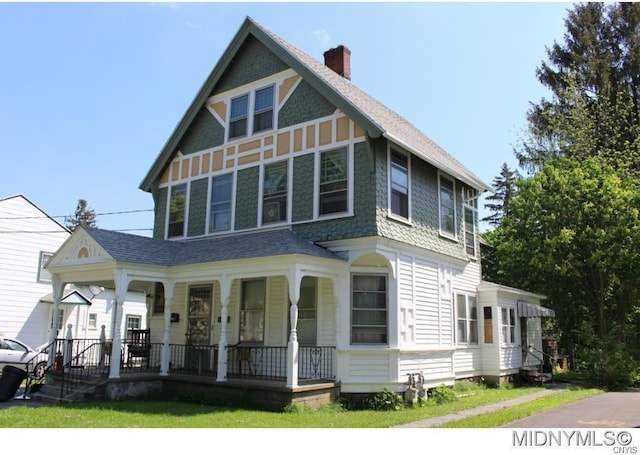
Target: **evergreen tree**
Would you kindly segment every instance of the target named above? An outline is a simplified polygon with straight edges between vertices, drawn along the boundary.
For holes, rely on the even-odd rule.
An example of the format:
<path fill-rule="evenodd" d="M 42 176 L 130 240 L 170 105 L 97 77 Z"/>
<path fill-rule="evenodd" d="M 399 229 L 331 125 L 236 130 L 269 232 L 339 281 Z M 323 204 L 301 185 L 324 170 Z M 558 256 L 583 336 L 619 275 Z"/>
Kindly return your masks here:
<path fill-rule="evenodd" d="M 556 43 L 546 51 L 548 59 L 537 70 L 538 80 L 553 93 L 551 100 L 543 99 L 537 104 L 532 104 L 527 116 L 529 126 L 528 137 L 515 152 L 521 166 L 530 171 L 538 170 L 548 160 L 560 157 L 567 157 L 581 160 L 591 156 L 602 158 L 607 164 L 640 175 L 640 3 L 585 3 L 576 5 L 565 20 L 566 30 L 563 44 Z M 586 121 L 590 127 L 579 124 Z"/>
<path fill-rule="evenodd" d="M 95 211 L 88 206 L 88 202 L 84 199 L 79 199 L 74 215 L 75 216 L 69 217 L 65 217 L 65 226 L 73 232 L 78 226 L 89 227 L 96 227 L 97 225 L 96 216 Z"/>
<path fill-rule="evenodd" d="M 492 226 L 497 226 L 503 217 L 508 216 L 510 212 L 510 204 L 517 192 L 517 182 L 521 177 L 517 170 L 510 169 L 507 163 L 503 163 L 501 167 L 500 173 L 493 181 L 493 187 L 496 191 L 491 195 L 486 197 L 484 201 L 490 201 L 489 203 L 485 203 L 484 207 L 493 213 L 480 220 L 487 222 Z"/>

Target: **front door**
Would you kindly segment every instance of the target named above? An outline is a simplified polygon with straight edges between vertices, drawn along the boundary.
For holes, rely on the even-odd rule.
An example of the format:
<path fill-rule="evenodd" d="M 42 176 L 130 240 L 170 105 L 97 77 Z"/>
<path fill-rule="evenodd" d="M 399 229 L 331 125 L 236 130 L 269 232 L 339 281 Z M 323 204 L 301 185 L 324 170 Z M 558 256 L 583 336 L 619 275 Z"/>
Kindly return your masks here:
<path fill-rule="evenodd" d="M 210 345 L 210 339 L 211 314 L 212 300 L 212 288 L 210 284 L 203 286 L 193 286 L 189 288 L 188 317 L 187 325 L 186 342 L 187 345 Z"/>
<path fill-rule="evenodd" d="M 193 286 L 189 288 L 188 314 L 186 340 L 186 348 L 185 367 L 189 370 L 197 371 L 199 375 L 208 370 L 215 364 L 215 360 L 211 359 L 210 343 L 211 314 L 212 308 L 212 289 L 211 285 L 205 285 L 203 286 Z"/>

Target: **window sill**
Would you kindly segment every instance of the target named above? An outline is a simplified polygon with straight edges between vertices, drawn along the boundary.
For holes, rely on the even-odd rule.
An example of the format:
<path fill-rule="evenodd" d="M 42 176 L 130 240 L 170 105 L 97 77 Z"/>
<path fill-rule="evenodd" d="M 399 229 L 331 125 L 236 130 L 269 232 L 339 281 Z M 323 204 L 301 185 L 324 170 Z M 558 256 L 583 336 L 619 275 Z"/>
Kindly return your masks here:
<path fill-rule="evenodd" d="M 458 239 L 456 236 L 445 233 L 444 233 L 441 231 L 439 231 L 439 237 L 446 240 L 453 242 L 458 243 Z"/>
<path fill-rule="evenodd" d="M 388 211 L 387 215 L 387 219 L 403 224 L 409 227 L 413 227 L 413 223 L 412 223 L 411 219 L 405 218 L 399 215 L 394 214 L 390 211 Z"/>

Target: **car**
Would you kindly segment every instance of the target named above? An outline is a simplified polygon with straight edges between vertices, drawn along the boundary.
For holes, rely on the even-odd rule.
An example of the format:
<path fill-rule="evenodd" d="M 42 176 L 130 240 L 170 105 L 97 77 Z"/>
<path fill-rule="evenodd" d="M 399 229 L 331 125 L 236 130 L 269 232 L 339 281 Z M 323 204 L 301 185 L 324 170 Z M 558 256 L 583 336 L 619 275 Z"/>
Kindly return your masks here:
<path fill-rule="evenodd" d="M 48 354 L 39 350 L 46 345 L 33 349 L 21 341 L 9 338 L 0 338 L 0 370 L 8 365 L 27 370 L 29 374 L 38 379 L 43 378 L 46 372 L 48 361 Z"/>

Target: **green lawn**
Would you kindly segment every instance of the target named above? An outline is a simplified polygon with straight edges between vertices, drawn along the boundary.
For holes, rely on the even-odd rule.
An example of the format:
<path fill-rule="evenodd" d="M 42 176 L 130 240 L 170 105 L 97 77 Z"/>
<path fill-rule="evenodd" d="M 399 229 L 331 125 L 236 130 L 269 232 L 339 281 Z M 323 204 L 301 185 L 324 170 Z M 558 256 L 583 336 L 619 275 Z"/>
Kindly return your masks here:
<path fill-rule="evenodd" d="M 228 408 L 178 402 L 134 401 L 85 403 L 39 407 L 34 408 L 21 406 L 0 410 L 0 428 L 384 428 L 451 413 L 529 394 L 541 389 L 535 387 L 499 388 L 498 389 L 476 388 L 468 391 L 456 401 L 438 405 L 431 403 L 423 407 L 405 409 L 398 411 L 345 411 L 333 406 L 314 411 L 308 409 L 289 412 L 270 412 Z"/>

